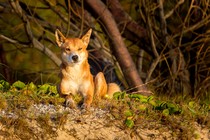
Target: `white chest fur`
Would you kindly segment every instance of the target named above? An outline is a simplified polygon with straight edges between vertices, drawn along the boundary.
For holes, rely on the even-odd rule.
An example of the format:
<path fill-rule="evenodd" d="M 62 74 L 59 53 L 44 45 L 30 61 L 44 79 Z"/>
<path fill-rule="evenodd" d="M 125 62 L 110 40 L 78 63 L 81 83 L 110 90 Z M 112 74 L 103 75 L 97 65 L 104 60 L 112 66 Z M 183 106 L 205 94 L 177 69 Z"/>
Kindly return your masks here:
<path fill-rule="evenodd" d="M 74 65 L 74 67 L 67 67 L 67 68 L 62 70 L 62 73 L 65 78 L 65 79 L 62 84 L 64 84 L 67 88 L 69 90 L 65 91 L 69 93 L 67 94 L 72 94 L 74 95 L 78 93 L 83 95 L 84 96 L 86 95 L 86 91 L 87 91 L 90 85 L 90 81 L 85 79 L 87 73 L 79 66 L 81 65 Z"/>

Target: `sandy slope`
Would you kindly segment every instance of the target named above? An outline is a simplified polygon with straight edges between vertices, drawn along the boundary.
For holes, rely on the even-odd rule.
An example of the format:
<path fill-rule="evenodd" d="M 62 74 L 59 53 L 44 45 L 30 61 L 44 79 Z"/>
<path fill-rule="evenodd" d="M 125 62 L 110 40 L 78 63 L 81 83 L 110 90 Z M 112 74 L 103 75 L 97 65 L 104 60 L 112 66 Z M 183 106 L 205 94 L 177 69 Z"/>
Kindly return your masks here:
<path fill-rule="evenodd" d="M 43 139 L 50 140 L 48 139 L 57 140 L 142 140 L 156 140 L 160 140 L 167 139 L 165 140 L 176 139 L 180 139 L 167 127 L 163 125 L 155 123 L 154 121 L 150 122 L 146 122 L 142 121 L 141 123 L 150 123 L 149 127 L 145 128 L 140 125 L 131 130 L 127 128 L 123 125 L 123 122 L 115 119 L 113 117 L 108 111 L 96 108 L 91 108 L 89 112 L 82 112 L 79 110 L 74 110 L 60 106 L 49 105 L 37 104 L 39 105 L 34 105 L 25 111 L 26 116 L 25 121 L 26 119 L 30 127 L 26 127 L 32 132 L 25 136 L 20 134 L 17 125 L 15 128 L 15 123 L 13 127 L 6 127 L 4 122 L 0 121 L 0 139 L 14 139 L 12 140 L 21 139 Z M 194 133 L 195 137 L 193 138 L 185 138 L 188 139 L 196 139 L 206 140 L 210 139 L 210 133 L 207 128 L 203 128 L 195 122 L 194 126 L 196 129 L 189 133 Z M 1 117 L 8 117 L 12 119 L 18 119 L 19 117 L 15 112 L 11 113 L 1 111 Z M 49 117 L 49 121 L 44 122 L 44 117 L 40 124 L 40 116 L 45 116 Z M 19 129 L 23 129 L 22 127 Z"/>

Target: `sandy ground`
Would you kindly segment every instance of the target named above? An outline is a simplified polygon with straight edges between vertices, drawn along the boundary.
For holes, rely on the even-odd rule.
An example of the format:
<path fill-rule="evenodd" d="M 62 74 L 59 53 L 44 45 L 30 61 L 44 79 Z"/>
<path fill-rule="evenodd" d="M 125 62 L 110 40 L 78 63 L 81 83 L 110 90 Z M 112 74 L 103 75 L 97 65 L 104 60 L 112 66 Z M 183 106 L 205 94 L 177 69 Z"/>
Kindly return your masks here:
<path fill-rule="evenodd" d="M 14 140 L 19 139 L 26 139 L 61 140 L 179 140 L 180 138 L 175 135 L 171 130 L 163 125 L 152 122 L 141 122 L 144 123 L 150 123 L 152 127 L 145 128 L 141 127 L 135 127 L 135 129 L 131 129 L 125 128 L 122 121 L 116 120 L 109 112 L 109 111 L 96 108 L 91 108 L 89 112 L 83 112 L 80 110 L 75 110 L 58 106 L 38 104 L 39 105 L 34 105 L 27 110 L 26 115 L 27 113 L 26 120 L 30 125 L 28 129 L 32 132 L 34 136 L 30 138 L 30 134 L 26 137 L 21 137 L 22 134 L 16 133 L 18 127 L 11 127 L 5 126 L 3 122 L 0 121 L 0 139 L 10 139 Z M 202 140 L 210 140 L 210 134 L 209 129 L 203 127 L 195 123 L 194 126 L 195 130 L 192 132 L 189 132 L 196 136 L 192 138 L 185 138 L 191 140 L 195 139 Z M 0 113 L 2 117 L 16 118 L 20 117 L 14 113 L 2 111 Z M 47 121 L 47 123 L 39 123 L 40 117 L 38 116 L 48 116 L 50 121 Z M 45 130 L 48 129 L 48 131 Z"/>

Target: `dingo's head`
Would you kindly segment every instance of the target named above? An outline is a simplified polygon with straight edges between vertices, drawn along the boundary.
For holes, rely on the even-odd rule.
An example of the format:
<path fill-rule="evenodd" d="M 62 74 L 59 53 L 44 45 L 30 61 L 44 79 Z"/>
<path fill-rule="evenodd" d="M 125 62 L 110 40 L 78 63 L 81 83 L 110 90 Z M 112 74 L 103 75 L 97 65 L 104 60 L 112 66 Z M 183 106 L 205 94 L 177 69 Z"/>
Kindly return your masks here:
<path fill-rule="evenodd" d="M 67 38 L 57 29 L 55 32 L 56 41 L 57 45 L 61 48 L 61 56 L 62 62 L 66 65 L 71 65 L 78 64 L 82 62 L 88 58 L 88 53 L 86 49 L 89 43 L 90 38 L 92 30 L 93 29 L 89 29 L 89 30 L 83 37 L 79 38 Z"/>

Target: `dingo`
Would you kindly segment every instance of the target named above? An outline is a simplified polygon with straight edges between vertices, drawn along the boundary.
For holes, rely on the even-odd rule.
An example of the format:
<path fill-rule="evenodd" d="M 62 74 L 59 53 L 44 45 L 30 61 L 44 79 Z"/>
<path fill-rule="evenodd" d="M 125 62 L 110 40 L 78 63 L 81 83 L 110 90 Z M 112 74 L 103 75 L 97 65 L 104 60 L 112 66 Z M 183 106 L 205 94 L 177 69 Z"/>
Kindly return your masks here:
<path fill-rule="evenodd" d="M 61 96 L 65 98 L 66 102 L 66 106 L 75 108 L 76 106 L 73 99 L 72 100 L 72 96 L 78 93 L 82 95 L 84 99 L 84 101 L 82 107 L 84 109 L 88 109 L 92 103 L 94 92 L 96 97 L 101 98 L 107 95 L 111 97 L 112 97 L 113 93 L 116 92 L 120 91 L 120 89 L 118 85 L 114 83 L 107 84 L 103 73 L 99 72 L 94 79 L 90 71 L 90 66 L 88 62 L 88 53 L 87 49 L 89 42 L 92 30 L 91 28 L 81 39 L 79 38 L 67 38 L 58 30 L 57 29 L 55 33 L 56 41 L 57 45 L 61 48 L 61 56 L 62 62 L 61 66 L 60 73 L 61 80 L 58 86 L 58 90 Z"/>

